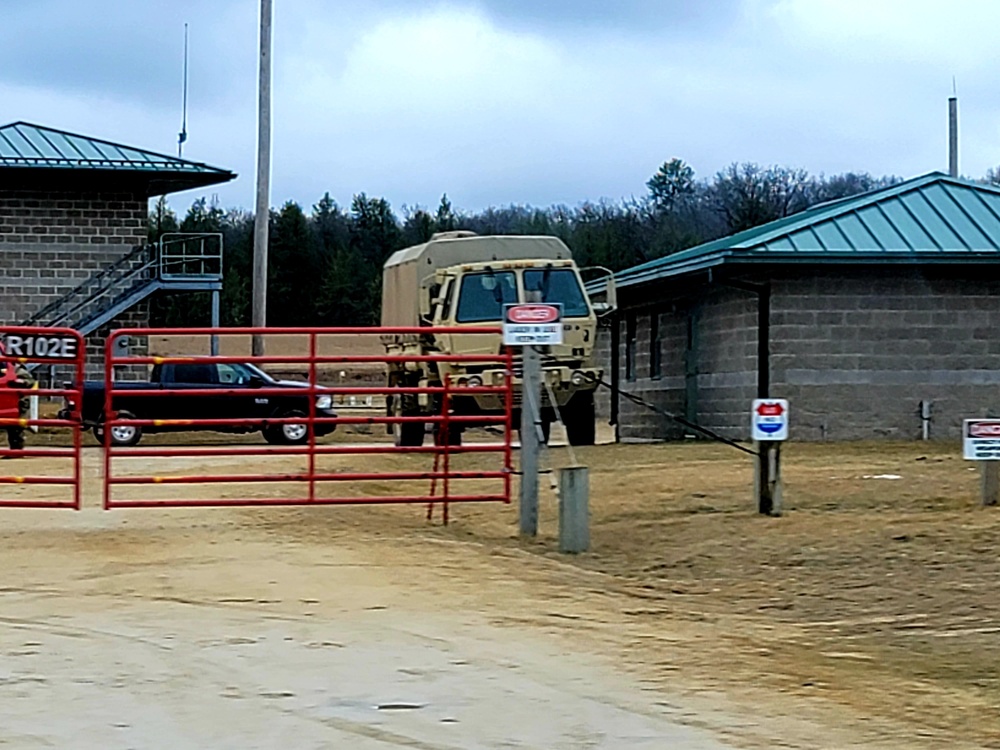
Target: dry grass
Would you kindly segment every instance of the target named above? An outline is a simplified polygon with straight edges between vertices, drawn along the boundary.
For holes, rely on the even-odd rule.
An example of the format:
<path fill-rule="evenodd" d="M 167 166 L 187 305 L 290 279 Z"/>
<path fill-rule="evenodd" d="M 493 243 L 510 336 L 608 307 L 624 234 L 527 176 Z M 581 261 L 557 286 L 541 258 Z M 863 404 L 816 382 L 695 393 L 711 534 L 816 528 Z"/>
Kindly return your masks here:
<path fill-rule="evenodd" d="M 877 741 L 922 738 L 932 746 L 1000 747 L 1000 563 L 995 546 L 1000 532 L 1000 509 L 980 507 L 976 467 L 962 460 L 955 444 L 787 444 L 784 455 L 786 515 L 781 518 L 758 517 L 751 499 L 752 459 L 729 448 L 699 443 L 648 445 L 608 445 L 576 450 L 579 460 L 591 468 L 592 553 L 566 558 L 556 553 L 556 499 L 543 476 L 540 537 L 530 541 L 517 540 L 517 506 L 453 506 L 451 526 L 425 523 L 422 509 L 380 507 L 290 510 L 279 515 L 255 510 L 253 519 L 289 540 L 327 540 L 338 527 L 377 537 L 470 543 L 496 557 L 496 577 L 516 568 L 504 560 L 526 552 L 561 563 L 539 578 L 539 587 L 586 614 L 541 623 L 602 640 L 603 647 L 655 688 L 674 691 L 680 685 L 735 695 L 751 687 L 791 706 L 838 705 L 838 719 Z M 416 469 L 425 466 L 420 457 L 339 457 L 334 470 Z M 496 457 L 468 456 L 454 460 L 458 468 L 495 467 Z M 873 728 L 886 720 L 912 734 L 880 734 Z M 557 448 L 548 457 L 555 466 L 568 464 L 567 449 Z M 574 571 L 557 581 L 549 573 L 562 569 Z M 343 432 L 329 440 L 360 440 Z"/>
<path fill-rule="evenodd" d="M 759 517 L 751 503 L 751 459 L 728 448 L 699 444 L 595 447 L 578 451 L 580 460 L 591 467 L 592 553 L 562 560 L 600 575 L 587 588 L 626 596 L 620 615 L 624 637 L 622 659 L 667 688 L 681 679 L 727 691 L 751 685 L 810 699 L 813 695 L 849 708 L 861 721 L 890 718 L 913 728 L 914 737 L 962 738 L 979 746 L 1000 747 L 1000 564 L 994 543 L 1000 533 L 1000 510 L 978 505 L 978 473 L 961 457 L 957 444 L 789 444 L 785 450 L 786 516 L 778 518 Z M 555 500 L 543 477 L 542 533 L 536 542 L 516 541 L 516 507 L 454 507 L 450 527 L 425 527 L 417 515 L 384 509 L 347 512 L 354 522 L 384 534 L 394 529 L 480 544 L 499 551 L 518 545 L 530 552 L 555 558 L 556 518 Z M 555 462 L 566 462 L 564 450 L 553 451 Z"/>

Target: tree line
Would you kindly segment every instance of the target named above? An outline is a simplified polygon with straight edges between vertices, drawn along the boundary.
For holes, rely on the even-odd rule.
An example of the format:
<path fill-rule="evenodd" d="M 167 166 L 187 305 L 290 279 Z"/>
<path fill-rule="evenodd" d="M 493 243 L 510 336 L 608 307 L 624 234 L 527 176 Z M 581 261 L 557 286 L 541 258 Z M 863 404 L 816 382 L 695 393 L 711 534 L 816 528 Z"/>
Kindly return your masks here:
<path fill-rule="evenodd" d="M 899 178 L 856 173 L 814 177 L 803 170 L 736 162 L 708 179 L 698 180 L 692 168 L 678 158 L 665 162 L 646 183 L 647 194 L 620 201 L 585 202 L 575 207 L 560 205 L 547 208 L 513 205 L 474 212 L 456 211 L 445 194 L 435 210 L 403 205 L 398 216 L 384 198 L 359 193 L 345 208 L 327 193 L 307 212 L 294 200 L 269 213 L 267 322 L 273 326 L 334 326 L 378 324 L 383 263 L 396 250 L 427 241 L 434 233 L 461 229 L 483 234 L 553 234 L 568 244 L 579 266 L 603 266 L 616 271 L 778 219 L 813 206 L 897 183 Z M 161 197 L 149 214 L 149 242 L 169 232 L 217 232 L 223 235 L 224 263 L 221 321 L 224 326 L 250 325 L 254 214 L 240 209 L 225 210 L 203 198 L 196 200 L 180 220 Z M 156 296 L 151 303 L 151 322 L 158 326 L 207 325 L 211 317 L 208 294 L 188 294 Z"/>

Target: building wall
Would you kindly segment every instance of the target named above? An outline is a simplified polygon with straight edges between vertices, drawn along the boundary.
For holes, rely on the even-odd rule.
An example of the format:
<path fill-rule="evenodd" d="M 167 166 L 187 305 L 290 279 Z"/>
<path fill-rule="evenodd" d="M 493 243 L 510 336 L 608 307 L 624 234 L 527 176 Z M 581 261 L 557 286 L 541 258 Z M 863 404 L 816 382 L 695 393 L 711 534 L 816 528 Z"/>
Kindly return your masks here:
<path fill-rule="evenodd" d="M 0 307 L 0 323 L 17 324 L 123 256 L 133 247 L 146 242 L 147 199 L 143 196 L 127 193 L 12 191 L 0 190 L 0 294 L 6 303 Z"/>
<path fill-rule="evenodd" d="M 837 271 L 801 277 L 776 278 L 773 285 L 771 328 L 772 394 L 792 400 L 791 435 L 800 439 L 918 438 L 921 433 L 919 401 L 932 400 L 932 437 L 959 438 L 962 419 L 1000 413 L 1000 277 L 987 268 L 954 273 L 932 268 L 922 272 L 906 270 Z"/>
<path fill-rule="evenodd" d="M 147 201 L 145 196 L 131 193 L 0 190 L 0 299 L 0 324 L 18 324 L 123 257 L 135 246 L 146 243 Z M 108 330 L 118 327 L 148 325 L 148 303 L 144 302 L 87 337 L 88 377 L 98 377 L 103 365 L 103 342 Z"/>
<path fill-rule="evenodd" d="M 917 439 L 920 435 L 919 401 L 932 401 L 931 437 L 958 438 L 963 418 L 1000 414 L 1000 274 L 986 268 L 952 272 L 941 269 L 891 269 L 827 270 L 820 268 L 756 278 L 771 281 L 770 351 L 771 395 L 790 399 L 792 439 Z M 653 295 L 673 302 L 675 312 L 660 312 L 662 365 L 659 379 L 648 376 L 650 308 L 621 310 L 620 384 L 623 391 L 639 395 L 682 416 L 691 407 L 685 395 L 684 352 L 687 342 L 684 305 L 697 307 L 697 423 L 735 439 L 748 438 L 750 404 L 757 392 L 757 296 L 715 285 L 700 296 L 682 288 L 664 286 Z M 622 440 L 674 438 L 681 432 L 667 421 L 621 399 L 619 433 Z M 625 376 L 626 320 L 635 315 L 636 377 L 631 383 Z"/>

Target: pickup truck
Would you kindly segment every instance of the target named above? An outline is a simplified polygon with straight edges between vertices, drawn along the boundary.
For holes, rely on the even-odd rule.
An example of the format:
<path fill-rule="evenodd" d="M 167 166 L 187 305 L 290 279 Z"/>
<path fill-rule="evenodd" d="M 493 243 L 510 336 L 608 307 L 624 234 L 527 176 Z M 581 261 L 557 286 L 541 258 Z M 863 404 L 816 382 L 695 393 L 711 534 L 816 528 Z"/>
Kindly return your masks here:
<path fill-rule="evenodd" d="M 309 412 L 309 396 L 298 393 L 308 385 L 304 382 L 277 380 L 250 363 L 166 363 L 154 365 L 148 382 L 116 382 L 112 405 L 119 418 L 149 420 L 193 420 L 182 425 L 168 424 L 146 426 L 114 425 L 105 436 L 104 423 L 105 387 L 102 381 L 85 381 L 83 388 L 82 420 L 84 429 L 92 429 L 99 442 L 109 441 L 113 446 L 132 446 L 139 442 L 143 433 L 203 430 L 234 433 L 260 432 L 270 444 L 297 445 L 308 442 L 309 432 L 306 422 L 269 424 L 269 420 L 305 417 Z M 332 395 L 316 395 L 315 411 L 316 417 L 335 417 L 336 413 L 332 408 Z M 232 426 L 199 425 L 198 420 L 251 419 L 256 421 Z M 335 423 L 320 423 L 313 428 L 317 437 L 334 432 Z M 219 389 L 220 395 L 185 395 L 184 390 Z M 162 395 L 129 395 L 128 390 L 162 390 L 167 391 Z M 74 406 L 67 403 L 59 418 L 69 418 Z M 274 395 L 273 388 L 288 392 Z M 259 389 L 268 389 L 267 393 L 261 394 Z"/>

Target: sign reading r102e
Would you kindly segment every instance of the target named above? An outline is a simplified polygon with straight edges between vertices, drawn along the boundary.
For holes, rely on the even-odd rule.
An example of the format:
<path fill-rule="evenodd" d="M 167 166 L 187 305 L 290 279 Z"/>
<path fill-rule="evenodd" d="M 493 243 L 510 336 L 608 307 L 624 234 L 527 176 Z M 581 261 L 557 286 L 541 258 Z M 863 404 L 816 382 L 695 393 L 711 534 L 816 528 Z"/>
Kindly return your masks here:
<path fill-rule="evenodd" d="M 77 340 L 71 337 L 57 336 L 49 336 L 38 334 L 9 334 L 4 337 L 4 349 L 6 356 L 36 360 L 73 360 L 77 358 L 78 354 L 77 348 L 78 344 Z"/>

